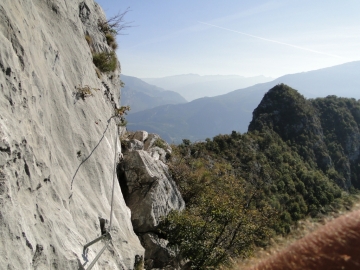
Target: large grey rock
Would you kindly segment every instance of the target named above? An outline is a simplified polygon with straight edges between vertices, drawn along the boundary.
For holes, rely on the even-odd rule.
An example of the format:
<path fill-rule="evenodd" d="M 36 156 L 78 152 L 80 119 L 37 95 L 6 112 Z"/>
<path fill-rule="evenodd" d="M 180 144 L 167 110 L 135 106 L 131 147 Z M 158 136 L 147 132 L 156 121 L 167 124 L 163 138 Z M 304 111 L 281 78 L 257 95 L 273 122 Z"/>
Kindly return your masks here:
<path fill-rule="evenodd" d="M 109 74 L 103 74 L 101 79 L 97 78 L 90 48 L 85 39 L 85 34 L 92 35 L 92 49 L 96 51 L 109 50 L 104 34 L 98 30 L 97 20 L 104 17 L 102 10 L 93 0 L 80 1 L 46 0 L 0 0 L 0 193 L 0 269 L 79 269 L 84 263 L 86 268 L 103 246 L 102 242 L 89 247 L 87 254 L 83 254 L 83 245 L 99 236 L 102 230 L 100 219 L 109 221 L 110 215 L 113 172 L 116 131 L 115 123 L 106 121 L 113 115 L 115 102 L 119 99 L 119 70 Z M 119 185 L 115 185 L 112 242 L 93 269 L 133 269 L 136 256 L 143 256 L 144 251 L 132 227 L 129 208 L 125 204 Z M 87 85 L 92 89 L 93 95 L 83 99 L 76 99 L 76 87 Z"/>
<path fill-rule="evenodd" d="M 134 139 L 128 140 L 130 139 L 127 139 L 122 141 L 122 144 L 124 147 L 123 151 L 128 151 L 143 150 L 144 146 L 144 143 L 141 141 Z"/>
<path fill-rule="evenodd" d="M 146 131 L 137 131 L 132 135 L 132 139 L 135 139 L 140 141 L 143 142 L 148 138 L 148 132 Z"/>
<path fill-rule="evenodd" d="M 161 141 L 165 146 L 166 150 L 167 148 L 171 149 L 171 147 L 163 140 L 161 138 L 158 134 L 149 134 L 147 138 L 144 143 L 144 148 L 145 150 L 149 150 L 150 148 L 154 147 L 157 141 Z"/>
<path fill-rule="evenodd" d="M 168 154 L 165 150 L 159 147 L 154 147 L 148 150 L 148 151 L 152 158 L 156 160 L 160 160 L 164 163 L 166 162 Z"/>
<path fill-rule="evenodd" d="M 122 144 L 124 147 L 124 160 L 118 168 L 118 176 L 126 202 L 132 212 L 132 222 L 135 230 L 140 237 L 142 243 L 145 249 L 145 269 L 180 269 L 180 259 L 178 254 L 171 248 L 167 247 L 168 241 L 159 237 L 156 233 L 160 221 L 172 210 L 184 210 L 185 204 L 179 191 L 176 186 L 175 182 L 170 177 L 166 163 L 166 159 L 171 152 L 170 146 L 161 139 L 158 135 L 141 131 L 130 134 L 124 134 L 123 137 L 128 139 L 123 139 Z M 144 144 L 140 141 L 133 138 L 141 139 L 147 136 Z"/>
<path fill-rule="evenodd" d="M 126 152 L 124 156 L 124 160 L 122 166 L 124 181 L 120 180 L 124 186 L 122 190 L 127 190 L 126 198 L 126 202 L 132 213 L 131 219 L 136 232 L 145 232 L 154 231 L 163 217 L 164 217 L 172 210 L 180 210 L 184 209 L 185 205 L 181 195 L 174 182 L 171 178 L 168 172 L 168 167 L 161 160 L 155 159 L 147 152 L 143 150 Z"/>
<path fill-rule="evenodd" d="M 168 241 L 164 239 L 159 238 L 159 236 L 153 233 L 147 233 L 141 236 L 141 241 L 145 249 L 145 265 L 146 269 L 150 269 L 157 268 L 162 269 L 166 267 L 170 267 L 170 269 L 180 269 L 179 255 L 175 248 L 168 247 Z"/>

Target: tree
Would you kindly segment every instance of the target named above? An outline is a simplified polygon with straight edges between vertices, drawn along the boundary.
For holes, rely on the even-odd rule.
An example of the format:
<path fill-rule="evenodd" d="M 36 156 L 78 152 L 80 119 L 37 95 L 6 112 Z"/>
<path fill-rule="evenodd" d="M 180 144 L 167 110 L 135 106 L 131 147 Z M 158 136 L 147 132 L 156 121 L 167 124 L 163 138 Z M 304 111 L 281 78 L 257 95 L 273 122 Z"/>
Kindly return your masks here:
<path fill-rule="evenodd" d="M 269 226 L 275 216 L 273 210 L 265 203 L 262 207 L 254 208 L 246 194 L 244 180 L 236 178 L 232 173 L 230 164 L 215 162 L 200 158 L 194 159 L 176 159 L 178 163 L 172 170 L 173 176 L 177 181 L 181 190 L 182 194 L 186 195 L 187 207 L 183 212 L 171 212 L 159 227 L 169 241 L 170 245 L 178 246 L 181 251 L 182 256 L 190 260 L 192 267 L 196 269 L 215 268 L 222 264 L 229 264 L 231 257 L 247 256 L 255 245 L 261 244 L 267 240 L 271 230 Z M 253 200 L 256 200 L 258 192 L 254 192 Z M 173 170 L 178 167 L 182 167 L 181 171 Z M 174 155 L 181 151 L 174 151 Z M 186 177 L 183 176 L 186 171 Z"/>

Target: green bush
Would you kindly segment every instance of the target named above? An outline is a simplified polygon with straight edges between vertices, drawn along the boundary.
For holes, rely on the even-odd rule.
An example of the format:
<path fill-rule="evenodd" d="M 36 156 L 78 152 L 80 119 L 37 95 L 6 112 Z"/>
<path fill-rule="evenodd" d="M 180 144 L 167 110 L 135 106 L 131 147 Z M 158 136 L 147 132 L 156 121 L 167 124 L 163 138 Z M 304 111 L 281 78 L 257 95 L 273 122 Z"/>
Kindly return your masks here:
<path fill-rule="evenodd" d="M 106 52 L 103 52 L 99 53 L 94 53 L 93 56 L 93 62 L 98 69 L 102 72 L 112 72 L 116 70 L 117 66 L 117 58 L 115 53 L 113 52 L 108 53 Z"/>

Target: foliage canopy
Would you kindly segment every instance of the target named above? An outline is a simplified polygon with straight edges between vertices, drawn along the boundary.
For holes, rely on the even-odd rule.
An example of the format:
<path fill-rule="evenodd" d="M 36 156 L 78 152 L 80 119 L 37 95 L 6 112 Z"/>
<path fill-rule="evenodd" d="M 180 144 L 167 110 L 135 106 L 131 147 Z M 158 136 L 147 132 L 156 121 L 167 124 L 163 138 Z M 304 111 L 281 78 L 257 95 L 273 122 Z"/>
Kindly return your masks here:
<path fill-rule="evenodd" d="M 254 114 L 254 118 L 247 133 L 241 134 L 234 131 L 228 135 L 219 135 L 204 142 L 192 143 L 188 140 L 177 146 L 173 146 L 173 152 L 169 165 L 172 175 L 178 186 L 186 203 L 186 209 L 182 212 L 172 212 L 163 222 L 160 228 L 171 244 L 179 247 L 184 257 L 190 260 L 193 269 L 213 269 L 222 264 L 230 264 L 231 258 L 249 256 L 255 246 L 265 246 L 275 234 L 286 235 L 297 221 L 308 216 L 320 216 L 352 202 L 343 189 L 354 191 L 357 183 L 358 170 L 352 171 L 350 190 L 342 181 L 346 181 L 346 171 L 342 168 L 343 164 L 354 164 L 348 167 L 359 167 L 359 157 L 350 157 L 349 146 L 349 134 L 353 134 L 350 141 L 358 146 L 355 134 L 359 134 L 358 123 L 360 123 L 360 106 L 358 101 L 331 96 L 323 99 L 307 100 L 288 86 L 279 85 L 268 92 Z M 338 130 L 339 125 L 346 133 Z"/>

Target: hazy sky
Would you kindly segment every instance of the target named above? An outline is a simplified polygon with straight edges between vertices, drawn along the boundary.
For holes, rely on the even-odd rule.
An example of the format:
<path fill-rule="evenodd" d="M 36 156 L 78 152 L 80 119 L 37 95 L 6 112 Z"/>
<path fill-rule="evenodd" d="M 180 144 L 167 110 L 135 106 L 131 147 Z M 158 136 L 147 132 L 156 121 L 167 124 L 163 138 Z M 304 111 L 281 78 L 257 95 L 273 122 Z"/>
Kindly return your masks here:
<path fill-rule="evenodd" d="M 119 48 L 117 52 L 122 66 L 122 74 L 143 78 L 150 77 L 162 77 L 172 75 L 194 73 L 202 75 L 226 75 L 233 74 L 247 76 L 262 75 L 276 77 L 286 74 L 312 70 L 352 61 L 360 60 L 360 0 L 355 0 L 205 0 L 97 0 L 109 17 L 130 6 L 131 11 L 124 18 L 135 26 L 126 30 L 127 35 L 118 36 Z"/>

